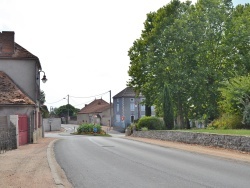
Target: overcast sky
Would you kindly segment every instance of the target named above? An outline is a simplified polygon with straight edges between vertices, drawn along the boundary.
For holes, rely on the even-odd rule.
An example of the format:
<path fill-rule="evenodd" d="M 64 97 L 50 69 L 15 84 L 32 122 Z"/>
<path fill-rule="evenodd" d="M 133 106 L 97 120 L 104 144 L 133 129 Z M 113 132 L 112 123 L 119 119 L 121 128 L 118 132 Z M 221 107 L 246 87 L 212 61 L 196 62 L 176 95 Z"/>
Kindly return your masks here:
<path fill-rule="evenodd" d="M 136 39 L 140 37 L 141 32 L 144 27 L 143 24 L 146 18 L 146 14 L 157 10 L 171 1 L 169 0 L 83 0 L 0 0 L 0 31 L 15 31 L 15 42 L 17 43 L 39 58 L 43 71 L 45 71 L 48 80 L 45 84 L 41 83 L 41 88 L 46 94 L 46 104 L 48 108 L 53 107 L 57 107 L 67 104 L 67 100 L 63 99 L 69 95 L 69 100 L 70 104 L 80 109 L 96 98 L 102 98 L 109 103 L 109 90 L 111 90 L 111 98 L 126 87 L 126 83 L 129 79 L 128 73 L 129 63 L 128 50 Z M 233 5 L 248 3 L 250 0 L 235 0 Z"/>

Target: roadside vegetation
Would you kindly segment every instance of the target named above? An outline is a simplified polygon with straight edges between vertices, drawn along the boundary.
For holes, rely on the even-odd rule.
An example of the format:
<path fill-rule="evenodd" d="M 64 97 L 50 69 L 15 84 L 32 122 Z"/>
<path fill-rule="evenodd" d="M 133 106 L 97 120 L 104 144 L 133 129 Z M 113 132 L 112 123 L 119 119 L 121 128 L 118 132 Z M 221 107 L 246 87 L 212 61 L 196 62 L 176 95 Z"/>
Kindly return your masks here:
<path fill-rule="evenodd" d="M 179 130 L 182 131 L 196 132 L 199 133 L 210 133 L 217 134 L 232 135 L 248 136 L 250 136 L 250 130 L 242 129 L 212 129 L 214 130 L 210 129 L 191 129 L 189 130 Z"/>
<path fill-rule="evenodd" d="M 131 125 L 127 127 L 127 132 L 128 130 L 130 135 L 134 130 L 140 131 L 157 130 L 169 130 L 164 126 L 164 122 L 162 118 L 143 116 L 145 117 L 140 118 L 138 122 L 136 122 Z M 236 129 L 221 127 L 214 128 L 215 127 L 211 126 L 211 125 L 205 128 L 200 128 L 180 129 L 176 129 L 175 131 L 195 132 L 198 133 L 209 133 L 218 134 L 231 135 L 250 136 L 250 129 Z"/>
<path fill-rule="evenodd" d="M 73 134 L 82 135 L 86 135 L 101 136 L 111 136 L 108 134 L 103 130 L 102 131 L 101 125 L 95 124 L 91 124 L 85 123 L 81 125 L 77 128 L 77 132 Z"/>
<path fill-rule="evenodd" d="M 151 116 L 150 106 L 155 106 L 156 112 L 156 116 L 164 119 L 164 128 L 158 125 L 157 121 L 152 119 L 142 123 L 146 119 L 142 118 L 133 126 L 140 130 L 157 130 L 161 129 L 176 130 L 190 129 L 195 127 L 204 128 L 200 131 L 221 132 L 238 132 L 244 134 L 248 134 L 246 129 L 250 129 L 250 62 L 250 45 L 249 41 L 250 31 L 250 4 L 240 5 L 234 7 L 231 0 L 201 0 L 194 4 L 190 1 L 182 2 L 178 0 L 173 0 L 168 4 L 155 12 L 148 13 L 144 24 L 144 28 L 139 38 L 135 40 L 128 52 L 130 60 L 129 75 L 131 79 L 128 81 L 128 85 L 135 88 L 136 92 L 145 96 L 145 99 L 143 103 L 146 107 L 146 115 Z M 155 125 L 147 124 L 154 121 Z"/>

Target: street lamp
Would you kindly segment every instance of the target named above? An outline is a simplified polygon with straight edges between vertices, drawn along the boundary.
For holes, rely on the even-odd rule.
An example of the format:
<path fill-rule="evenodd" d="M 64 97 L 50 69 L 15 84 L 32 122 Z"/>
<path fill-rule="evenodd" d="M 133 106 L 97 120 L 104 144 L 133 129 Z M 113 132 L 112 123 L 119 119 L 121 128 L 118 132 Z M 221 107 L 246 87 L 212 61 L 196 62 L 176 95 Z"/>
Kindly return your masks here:
<path fill-rule="evenodd" d="M 69 117 L 69 95 L 67 95 L 67 103 L 68 103 L 67 108 L 67 123 L 68 125 Z M 65 99 L 66 99 L 66 98 L 62 98 Z"/>
<path fill-rule="evenodd" d="M 39 69 L 39 73 L 42 72 L 44 73 L 42 74 L 44 74 L 42 79 L 41 79 L 43 83 L 46 83 L 47 79 L 44 71 L 40 70 Z M 38 79 L 38 78 L 37 77 L 37 79 Z"/>
<path fill-rule="evenodd" d="M 41 79 L 43 83 L 46 83 L 47 79 L 44 71 L 40 70 L 38 72 L 39 75 L 37 77 L 37 81 L 40 77 L 40 74 L 42 71 L 43 75 L 42 79 Z M 39 98 L 41 97 L 40 82 L 39 83 L 39 88 L 38 95 L 39 93 Z M 38 113 L 39 111 L 40 113 L 41 98 L 39 101 L 38 107 L 39 107 Z M 42 137 L 44 137 L 44 129 L 42 125 Z M 34 126 L 35 124 L 37 130 L 38 126 L 38 125 L 35 121 Z M 50 129 L 51 131 L 51 128 Z"/>

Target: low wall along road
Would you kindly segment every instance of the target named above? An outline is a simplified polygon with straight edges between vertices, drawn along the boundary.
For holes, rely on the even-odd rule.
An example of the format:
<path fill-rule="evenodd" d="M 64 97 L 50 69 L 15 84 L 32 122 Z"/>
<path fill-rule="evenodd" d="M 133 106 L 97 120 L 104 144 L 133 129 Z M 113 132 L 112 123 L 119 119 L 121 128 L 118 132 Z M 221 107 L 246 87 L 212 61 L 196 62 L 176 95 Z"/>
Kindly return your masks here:
<path fill-rule="evenodd" d="M 236 150 L 250 152 L 250 137 L 246 136 L 221 135 L 216 134 L 204 133 L 180 132 L 182 131 L 134 131 L 132 135 L 130 136 L 135 137 L 140 137 L 147 138 L 164 140 L 169 141 L 180 142 L 190 144 L 197 144 L 207 146 L 219 147 L 227 149 L 231 149 Z"/>

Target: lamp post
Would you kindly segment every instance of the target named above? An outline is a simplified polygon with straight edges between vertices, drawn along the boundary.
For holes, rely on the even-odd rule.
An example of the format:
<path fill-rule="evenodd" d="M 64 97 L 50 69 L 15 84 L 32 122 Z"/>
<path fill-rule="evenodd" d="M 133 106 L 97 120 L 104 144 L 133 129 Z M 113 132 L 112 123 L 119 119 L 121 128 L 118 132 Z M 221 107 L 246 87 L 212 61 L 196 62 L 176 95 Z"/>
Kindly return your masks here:
<path fill-rule="evenodd" d="M 69 117 L 69 95 L 67 95 L 67 123 L 68 125 Z M 65 97 L 64 99 L 66 99 Z"/>
<path fill-rule="evenodd" d="M 39 73 L 42 72 L 44 73 L 42 74 L 44 74 L 42 79 L 41 79 L 43 83 L 46 83 L 47 79 L 44 71 L 40 70 L 39 69 Z"/>
<path fill-rule="evenodd" d="M 69 95 L 66 96 L 68 97 L 67 100 L 68 103 L 67 108 L 67 125 L 69 121 Z"/>
<path fill-rule="evenodd" d="M 39 76 L 38 74 L 37 81 L 40 77 L 40 74 L 42 71 L 43 75 L 42 79 L 41 79 L 43 83 L 46 83 L 47 79 L 44 71 L 40 70 L 38 72 Z M 39 97 L 38 108 L 39 106 L 38 112 L 40 112 L 40 108 L 41 102 L 40 98 L 41 98 L 40 81 L 39 84 L 39 92 L 38 90 Z M 34 119 L 34 124 L 36 129 L 38 129 L 38 124 L 40 124 L 40 122 L 38 122 L 38 120 L 41 118 L 37 118 L 37 121 L 35 119 L 36 119 L 35 117 Z M 42 137 L 44 137 L 44 128 L 42 125 Z M 34 116 L 37 117 L 37 115 Z"/>
<path fill-rule="evenodd" d="M 111 97 L 111 90 L 109 91 L 110 97 L 110 117 L 109 126 L 111 129 L 112 121 L 112 113 L 111 108 L 112 110 Z"/>

